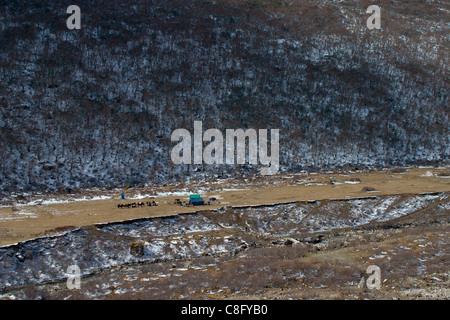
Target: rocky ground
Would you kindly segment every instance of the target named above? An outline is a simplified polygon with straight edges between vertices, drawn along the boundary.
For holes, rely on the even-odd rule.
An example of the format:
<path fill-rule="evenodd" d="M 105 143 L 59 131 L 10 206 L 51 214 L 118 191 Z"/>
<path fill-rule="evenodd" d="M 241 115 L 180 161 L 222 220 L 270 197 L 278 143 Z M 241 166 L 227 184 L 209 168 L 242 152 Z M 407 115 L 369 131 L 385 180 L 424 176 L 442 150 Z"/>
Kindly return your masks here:
<path fill-rule="evenodd" d="M 201 194 L 205 199 L 215 197 L 220 200 L 211 203 L 210 210 L 231 206 L 261 205 L 313 200 L 351 199 L 390 195 L 415 194 L 450 191 L 450 167 L 428 167 L 426 168 L 399 168 L 379 170 L 358 170 L 311 173 L 302 172 L 297 174 L 266 176 L 248 176 L 235 179 L 215 179 L 198 181 L 187 184 L 153 185 L 142 188 L 107 189 L 85 190 L 72 190 L 68 193 L 42 192 L 13 194 L 0 194 L 0 245 L 8 245 L 23 241 L 52 235 L 61 231 L 95 224 L 144 218 L 165 216 L 191 212 L 196 212 L 198 208 L 174 206 L 174 199 L 188 200 L 189 195 L 195 193 Z M 140 201 L 156 201 L 158 206 L 129 209 L 119 209 L 117 204 L 125 204 Z M 125 200 L 121 200 L 121 193 L 125 193 Z"/>
<path fill-rule="evenodd" d="M 66 231 L 59 235 L 0 248 L 0 260 L 1 298 L 6 299 L 331 299 L 449 299 L 449 210 L 448 191 L 423 195 L 412 194 L 336 200 L 304 201 L 276 205 L 249 207 L 230 207 L 168 217 L 145 218 L 132 221 L 100 224 Z M 73 264 L 80 265 L 82 276 L 80 289 L 68 289 L 66 267 Z M 367 284 L 371 275 L 366 272 L 371 264 L 380 268 L 380 289 L 371 289 Z"/>

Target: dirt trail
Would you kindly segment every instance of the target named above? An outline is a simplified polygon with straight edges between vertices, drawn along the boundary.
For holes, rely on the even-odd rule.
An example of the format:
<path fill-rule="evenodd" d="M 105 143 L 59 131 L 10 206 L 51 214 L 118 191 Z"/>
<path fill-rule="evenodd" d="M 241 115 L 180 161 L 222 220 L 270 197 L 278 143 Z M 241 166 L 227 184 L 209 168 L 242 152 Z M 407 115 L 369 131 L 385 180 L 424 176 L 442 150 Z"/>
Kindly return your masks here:
<path fill-rule="evenodd" d="M 258 205 L 308 200 L 340 199 L 399 194 L 415 194 L 446 191 L 450 191 L 449 168 L 409 168 L 405 170 L 379 170 L 347 173 L 343 172 L 312 174 L 296 174 L 269 176 L 258 176 L 247 178 L 211 181 L 197 184 L 170 186 L 164 188 L 154 187 L 126 190 L 126 196 L 130 199 L 120 200 L 120 192 L 102 191 L 94 192 L 90 195 L 101 196 L 110 195 L 105 199 L 29 205 L 9 202 L 0 207 L 0 245 L 6 245 L 51 234 L 71 226 L 84 226 L 100 223 L 150 217 L 173 215 L 185 212 L 196 212 L 199 207 L 181 207 L 172 203 L 177 198 L 185 200 L 188 196 L 173 195 L 173 192 L 200 193 L 204 198 L 217 197 L 220 202 L 213 202 L 209 209 L 230 206 Z M 151 199 L 157 202 L 159 206 L 127 209 L 118 209 L 117 204 L 141 201 L 145 202 Z M 135 195 L 155 194 L 156 190 L 168 194 L 136 200 L 131 199 Z M 65 201 L 67 195 L 54 195 L 53 199 Z"/>

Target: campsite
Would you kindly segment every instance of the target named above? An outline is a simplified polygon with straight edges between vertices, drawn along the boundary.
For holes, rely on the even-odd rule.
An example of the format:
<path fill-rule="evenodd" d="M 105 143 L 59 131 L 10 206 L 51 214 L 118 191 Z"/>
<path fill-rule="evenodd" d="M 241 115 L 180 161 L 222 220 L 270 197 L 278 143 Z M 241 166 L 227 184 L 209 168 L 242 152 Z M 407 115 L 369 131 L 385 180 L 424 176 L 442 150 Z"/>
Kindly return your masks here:
<path fill-rule="evenodd" d="M 434 168 L 430 167 L 348 172 L 306 173 L 214 181 L 125 191 L 125 200 L 119 196 L 124 190 L 94 191 L 82 195 L 82 201 L 75 201 L 77 195 L 42 195 L 37 199 L 4 202 L 0 209 L 1 263 L 7 267 L 2 275 L 0 298 L 111 299 L 163 299 L 210 298 L 214 299 L 263 297 L 270 298 L 344 298 L 349 299 L 372 298 L 448 298 L 448 276 L 441 272 L 447 262 L 449 194 L 448 167 Z M 380 266 L 383 279 L 380 291 L 359 286 L 368 266 L 374 264 Z M 65 269 L 75 263 L 80 264 L 82 290 L 67 290 Z M 153 201 L 159 205 L 125 209 L 116 207 L 121 203 Z M 37 269 L 46 270 L 38 279 L 33 276 Z M 425 271 L 419 275 L 412 271 L 420 267 Z M 25 275 L 19 278 L 11 276 L 18 272 Z M 192 204 L 183 207 L 183 201 Z"/>

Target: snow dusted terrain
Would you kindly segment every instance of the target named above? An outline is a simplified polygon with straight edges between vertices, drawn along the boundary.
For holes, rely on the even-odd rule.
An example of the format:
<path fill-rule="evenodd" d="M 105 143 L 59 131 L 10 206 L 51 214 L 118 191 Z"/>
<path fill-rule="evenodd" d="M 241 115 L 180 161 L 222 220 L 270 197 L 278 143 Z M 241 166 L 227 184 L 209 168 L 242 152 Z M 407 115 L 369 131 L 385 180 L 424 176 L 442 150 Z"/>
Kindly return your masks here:
<path fill-rule="evenodd" d="M 266 206 L 226 208 L 167 217 L 149 218 L 102 224 L 70 230 L 57 235 L 23 242 L 8 246 L 0 247 L 0 290 L 6 290 L 13 287 L 29 284 L 63 280 L 67 278 L 66 269 L 72 265 L 79 265 L 82 275 L 93 274 L 105 269 L 126 264 L 187 259 L 204 256 L 235 253 L 270 241 L 280 242 L 287 238 L 293 238 L 303 241 L 316 237 L 318 233 L 345 228 L 365 226 L 375 222 L 386 222 L 419 212 L 426 208 L 440 213 L 449 211 L 448 193 L 422 195 L 369 197 L 362 199 L 311 201 Z"/>
<path fill-rule="evenodd" d="M 280 164 L 282 172 L 348 167 L 379 167 L 449 163 L 448 72 L 449 1 L 380 2 L 382 9 L 382 30 L 367 30 L 366 25 L 367 16 L 360 1 L 275 1 L 269 0 L 207 1 L 156 0 L 152 1 L 78 0 L 82 18 L 82 30 L 67 30 L 66 25 L 66 5 L 61 2 L 40 2 L 28 0 L 10 0 L 0 5 L 0 190 L 6 193 L 74 188 L 138 186 L 216 176 L 238 176 L 258 172 L 258 165 L 174 165 L 170 160 L 171 134 L 175 129 L 184 128 L 192 132 L 194 120 L 203 121 L 204 129 L 280 129 Z"/>

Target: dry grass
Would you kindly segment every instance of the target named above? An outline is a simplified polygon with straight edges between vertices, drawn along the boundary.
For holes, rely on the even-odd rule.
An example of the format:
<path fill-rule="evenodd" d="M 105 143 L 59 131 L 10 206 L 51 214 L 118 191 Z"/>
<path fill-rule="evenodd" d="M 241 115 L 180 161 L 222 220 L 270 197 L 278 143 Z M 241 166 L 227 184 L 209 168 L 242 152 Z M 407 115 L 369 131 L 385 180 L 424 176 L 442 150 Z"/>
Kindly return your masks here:
<path fill-rule="evenodd" d="M 209 184 L 205 182 L 199 184 L 185 185 L 175 185 L 162 188 L 141 188 L 127 191 L 128 198 L 135 194 L 153 194 L 157 191 L 161 192 L 190 190 L 195 191 L 206 186 L 210 186 L 212 190 L 202 195 L 206 197 L 219 196 L 220 203 L 214 203 L 207 209 L 212 209 L 227 206 L 256 205 L 297 201 L 328 199 L 340 199 L 366 196 L 367 191 L 362 190 L 360 186 L 374 188 L 379 191 L 377 195 L 450 191 L 450 183 L 448 179 L 431 176 L 424 176 L 429 170 L 436 174 L 442 173 L 442 169 L 409 168 L 407 173 L 392 178 L 391 172 L 377 171 L 356 172 L 349 174 L 345 172 L 325 173 L 310 175 L 303 174 L 285 176 L 281 175 L 266 177 L 242 178 L 240 183 L 230 180 Z M 69 225 L 76 227 L 108 222 L 134 219 L 155 216 L 162 216 L 197 211 L 196 207 L 181 207 L 173 204 L 174 199 L 180 196 L 162 196 L 155 199 L 159 206 L 130 209 L 118 209 L 117 204 L 121 202 L 119 190 L 116 195 L 110 191 L 102 191 L 90 192 L 89 196 L 99 196 L 107 194 L 111 196 L 111 200 L 81 201 L 45 205 L 21 206 L 21 210 L 33 213 L 34 217 L 15 216 L 10 207 L 0 207 L 0 217 L 8 217 L 0 221 L 0 246 L 40 236 L 51 230 Z M 222 189 L 233 189 L 247 189 L 242 191 L 222 191 Z M 344 181 L 364 181 L 357 184 L 349 184 Z M 336 185 L 329 185 L 330 180 L 341 183 Z M 59 199 L 67 197 L 61 195 Z M 301 181 L 300 185 L 294 182 Z"/>
<path fill-rule="evenodd" d="M 28 286 L 14 293 L 18 296 L 22 294 L 31 299 L 38 298 L 58 299 L 70 296 L 76 299 L 96 298 L 104 299 L 288 299 L 364 299 L 421 298 L 415 292 L 423 289 L 427 297 L 448 298 L 444 289 L 447 279 L 442 272 L 448 269 L 448 216 L 432 206 L 428 210 L 428 214 L 421 213 L 405 217 L 406 224 L 387 223 L 385 227 L 377 227 L 329 231 L 320 241 L 290 245 L 272 245 L 252 246 L 236 254 L 198 257 L 193 259 L 132 265 L 99 273 L 82 280 L 82 290 L 76 292 L 65 289 L 64 284 Z M 382 285 L 381 290 L 370 290 L 363 284 L 363 288 L 358 287 L 362 278 L 367 279 L 366 269 L 370 265 L 376 265 L 381 269 Z M 139 250 L 141 241 L 130 244 Z M 277 243 L 288 243 L 284 238 Z"/>

